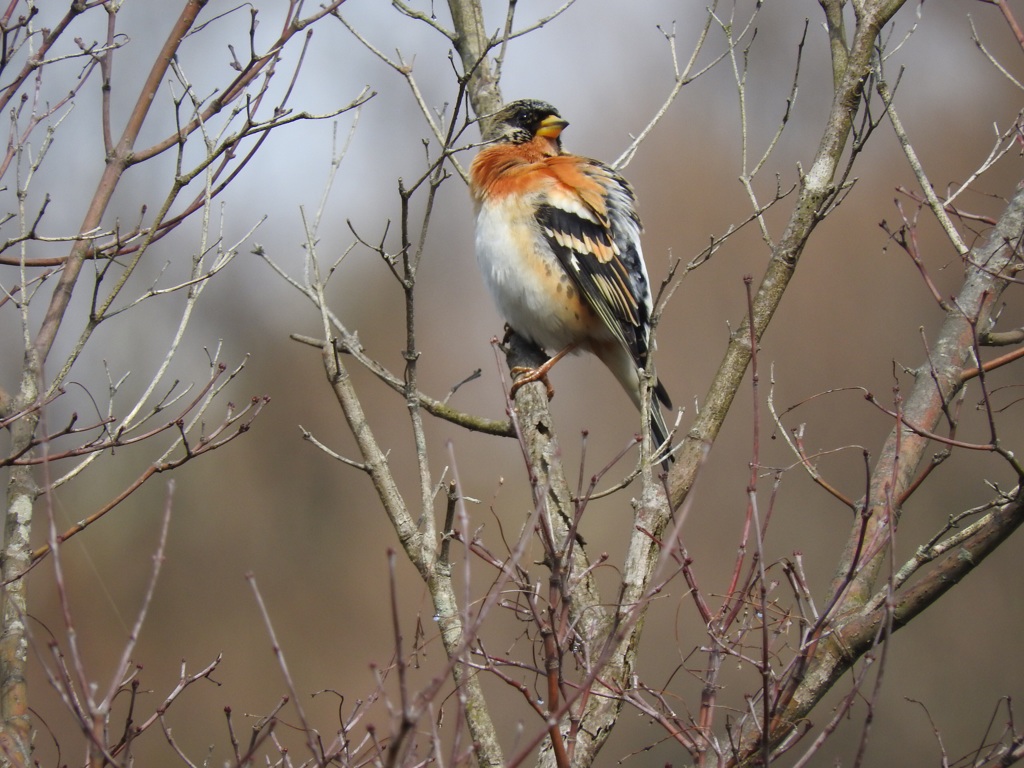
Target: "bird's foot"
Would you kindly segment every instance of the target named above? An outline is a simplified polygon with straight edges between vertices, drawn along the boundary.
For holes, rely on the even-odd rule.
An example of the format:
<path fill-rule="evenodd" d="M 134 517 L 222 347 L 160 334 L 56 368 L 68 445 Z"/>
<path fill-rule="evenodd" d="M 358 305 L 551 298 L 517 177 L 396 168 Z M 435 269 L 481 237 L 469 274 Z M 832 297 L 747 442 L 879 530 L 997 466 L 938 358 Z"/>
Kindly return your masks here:
<path fill-rule="evenodd" d="M 550 360 L 537 368 L 533 368 L 525 366 L 518 366 L 511 368 L 510 373 L 514 380 L 510 390 L 510 397 L 514 398 L 518 390 L 525 385 L 537 381 L 542 381 L 546 387 L 548 400 L 552 399 L 554 395 L 554 389 L 547 377 L 547 373 L 550 369 L 552 361 Z"/>
<path fill-rule="evenodd" d="M 547 378 L 547 374 L 554 365 L 567 354 L 576 348 L 576 343 L 572 343 L 563 349 L 536 368 L 521 366 L 515 366 L 510 371 L 514 381 L 510 391 L 510 397 L 514 397 L 519 388 L 526 384 L 542 380 L 546 387 L 549 401 L 554 395 L 554 389 Z"/>

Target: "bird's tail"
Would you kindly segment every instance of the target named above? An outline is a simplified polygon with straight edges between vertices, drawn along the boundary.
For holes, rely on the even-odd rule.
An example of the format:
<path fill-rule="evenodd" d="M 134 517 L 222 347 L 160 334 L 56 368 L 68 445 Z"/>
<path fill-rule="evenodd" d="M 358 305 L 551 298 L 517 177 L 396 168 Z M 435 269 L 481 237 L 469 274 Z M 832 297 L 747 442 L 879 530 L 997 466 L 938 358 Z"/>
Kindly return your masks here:
<path fill-rule="evenodd" d="M 642 410 L 639 371 L 629 352 L 620 345 L 611 346 L 595 349 L 597 355 L 613 373 L 633 401 L 638 410 Z M 654 450 L 664 446 L 669 436 L 669 430 L 661 410 L 661 405 L 671 409 L 671 401 L 665 387 L 654 375 L 653 391 L 655 396 L 652 400 L 650 410 L 650 427 Z M 670 454 L 662 465 L 667 469 L 669 463 L 675 459 Z"/>
<path fill-rule="evenodd" d="M 662 384 L 656 380 L 654 389 L 656 397 L 652 399 L 650 410 L 651 434 L 655 449 L 664 446 L 669 436 L 669 430 L 661 410 L 661 404 L 671 409 L 671 403 Z M 674 457 L 670 454 L 667 459 L 674 462 Z"/>

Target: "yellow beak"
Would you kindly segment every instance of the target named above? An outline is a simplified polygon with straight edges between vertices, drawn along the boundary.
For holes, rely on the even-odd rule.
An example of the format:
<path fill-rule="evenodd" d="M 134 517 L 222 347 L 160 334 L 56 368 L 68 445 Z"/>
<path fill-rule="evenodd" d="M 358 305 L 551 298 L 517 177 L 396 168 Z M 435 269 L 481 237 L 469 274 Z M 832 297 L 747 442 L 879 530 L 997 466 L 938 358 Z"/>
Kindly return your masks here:
<path fill-rule="evenodd" d="M 542 120 L 539 128 L 536 133 L 540 136 L 553 139 L 558 138 L 563 129 L 569 125 L 567 121 L 555 115 L 551 115 Z"/>

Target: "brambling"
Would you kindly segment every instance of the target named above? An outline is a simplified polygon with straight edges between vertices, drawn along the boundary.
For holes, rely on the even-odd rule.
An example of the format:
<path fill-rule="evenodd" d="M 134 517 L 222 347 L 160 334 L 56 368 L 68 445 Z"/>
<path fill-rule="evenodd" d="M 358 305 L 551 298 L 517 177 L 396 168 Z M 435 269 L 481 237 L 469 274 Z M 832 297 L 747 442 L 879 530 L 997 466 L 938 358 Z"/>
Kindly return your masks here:
<path fill-rule="evenodd" d="M 470 169 L 470 189 L 476 211 L 476 254 L 485 282 L 509 327 L 543 349 L 557 352 L 538 369 L 528 369 L 514 383 L 512 393 L 527 382 L 546 379 L 547 371 L 568 352 L 593 352 L 612 372 L 637 406 L 641 406 L 640 368 L 653 376 L 650 357 L 652 301 L 650 283 L 640 244 L 641 225 L 632 188 L 616 171 L 598 161 L 562 151 L 561 134 L 568 124 L 551 105 L 535 100 L 518 100 L 497 111 L 484 138 L 489 143 L 475 156 Z M 651 406 L 651 432 L 657 447 L 663 445 L 669 433 L 657 402 Z M 656 398 L 670 408 L 671 404 L 665 388 L 653 378 Z"/>

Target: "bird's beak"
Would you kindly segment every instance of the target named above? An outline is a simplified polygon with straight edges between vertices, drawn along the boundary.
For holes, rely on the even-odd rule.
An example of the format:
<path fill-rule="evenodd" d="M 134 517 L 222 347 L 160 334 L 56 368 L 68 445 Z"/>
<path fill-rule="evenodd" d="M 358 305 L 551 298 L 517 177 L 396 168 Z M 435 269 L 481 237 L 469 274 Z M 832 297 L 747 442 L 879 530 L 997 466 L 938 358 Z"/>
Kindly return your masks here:
<path fill-rule="evenodd" d="M 541 121 L 540 127 L 537 131 L 537 135 L 552 139 L 558 138 L 563 129 L 569 125 L 567 121 L 555 115 L 550 115 Z"/>

